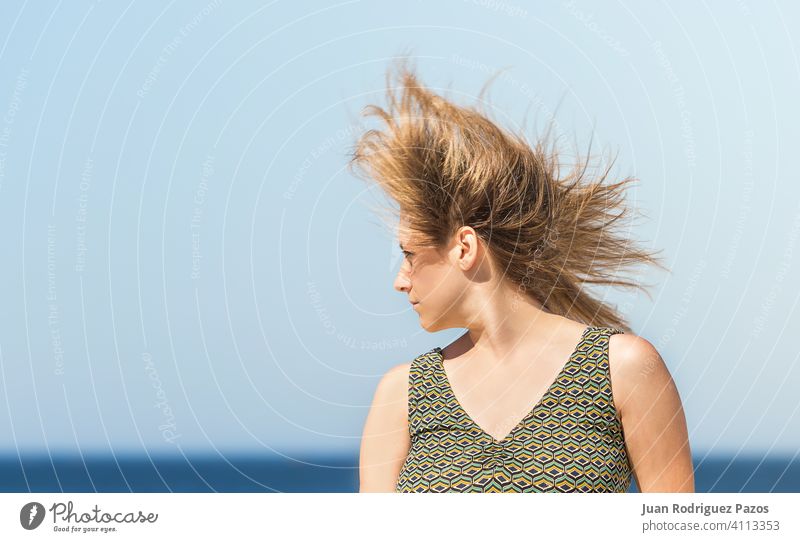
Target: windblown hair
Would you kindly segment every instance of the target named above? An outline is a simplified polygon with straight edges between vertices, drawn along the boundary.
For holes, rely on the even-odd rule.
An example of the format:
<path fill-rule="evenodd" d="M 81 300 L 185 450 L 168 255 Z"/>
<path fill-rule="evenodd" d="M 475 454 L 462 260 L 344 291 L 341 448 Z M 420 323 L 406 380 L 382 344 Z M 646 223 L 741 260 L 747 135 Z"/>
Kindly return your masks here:
<path fill-rule="evenodd" d="M 416 244 L 440 249 L 450 242 L 457 229 L 465 224 L 473 227 L 504 276 L 523 295 L 536 299 L 550 312 L 590 325 L 612 326 L 631 332 L 623 315 L 588 292 L 583 285 L 592 284 L 642 289 L 649 294 L 639 281 L 621 276 L 620 271 L 634 264 L 649 263 L 664 268 L 655 255 L 637 247 L 621 232 L 628 209 L 623 205 L 625 187 L 635 178 L 605 184 L 611 165 L 594 179 L 587 178 L 589 158 L 579 163 L 562 179 L 558 151 L 547 149 L 547 135 L 531 146 L 523 134 L 510 133 L 493 122 L 478 100 L 478 107 L 460 106 L 425 88 L 403 59 L 397 66 L 398 95 L 394 94 L 392 69 L 386 74 L 388 108 L 368 104 L 362 115 L 380 117 L 383 130 L 367 130 L 357 141 L 348 167 L 377 183 L 386 195 L 399 205 L 399 212 L 414 232 Z"/>

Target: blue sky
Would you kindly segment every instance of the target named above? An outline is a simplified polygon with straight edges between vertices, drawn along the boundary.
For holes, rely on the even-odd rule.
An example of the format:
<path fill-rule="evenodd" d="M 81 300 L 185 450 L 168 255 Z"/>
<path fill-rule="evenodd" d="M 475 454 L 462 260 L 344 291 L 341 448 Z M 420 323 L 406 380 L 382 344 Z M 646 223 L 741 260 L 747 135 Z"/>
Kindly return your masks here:
<path fill-rule="evenodd" d="M 427 334 L 392 281 L 400 262 L 396 241 L 370 210 L 379 194 L 345 169 L 349 149 L 366 122 L 357 116 L 363 106 L 383 98 L 384 73 L 392 56 L 411 50 L 424 83 L 469 104 L 493 71 L 508 68 L 491 89 L 497 119 L 517 128 L 527 112 L 531 135 L 553 114 L 568 157 L 575 141 L 583 152 L 594 129 L 593 152 L 618 153 L 615 175 L 639 178 L 628 202 L 646 216 L 629 234 L 662 253 L 672 273 L 642 270 L 642 280 L 657 284 L 651 293 L 603 292 L 661 352 L 682 392 L 694 453 L 794 453 L 800 446 L 800 416 L 796 394 L 800 373 L 793 331 L 800 329 L 797 285 L 800 198 L 794 152 L 800 147 L 800 65 L 797 3 L 664 2 L 640 3 L 566 1 L 543 4 L 479 0 L 434 2 L 205 2 L 135 3 L 97 2 L 6 3 L 0 26 L 0 212 L 5 262 L 0 269 L 0 449 L 5 452 L 254 451 L 285 454 L 355 451 L 376 383 L 388 368 L 456 338 L 463 330 Z"/>

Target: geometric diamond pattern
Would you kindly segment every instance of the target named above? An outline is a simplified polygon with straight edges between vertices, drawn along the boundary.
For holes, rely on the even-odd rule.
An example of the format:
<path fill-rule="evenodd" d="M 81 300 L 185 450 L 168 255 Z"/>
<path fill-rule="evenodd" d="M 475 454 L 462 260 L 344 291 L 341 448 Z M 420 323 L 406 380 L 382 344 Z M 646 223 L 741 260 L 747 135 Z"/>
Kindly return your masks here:
<path fill-rule="evenodd" d="M 461 407 L 448 383 L 440 347 L 435 348 L 415 358 L 410 366 L 408 411 L 411 446 L 397 481 L 396 492 L 626 492 L 630 486 L 632 472 L 625 446 L 624 432 L 614 404 L 609 376 L 608 341 L 610 336 L 624 331 L 611 327 L 588 326 L 574 352 L 543 397 L 509 434 L 499 441 L 482 430 Z"/>

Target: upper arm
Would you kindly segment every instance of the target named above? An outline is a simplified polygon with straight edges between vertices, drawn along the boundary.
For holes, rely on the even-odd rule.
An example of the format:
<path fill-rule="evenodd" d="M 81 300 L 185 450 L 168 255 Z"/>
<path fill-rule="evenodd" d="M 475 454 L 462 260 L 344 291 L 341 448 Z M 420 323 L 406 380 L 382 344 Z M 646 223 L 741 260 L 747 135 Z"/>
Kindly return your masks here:
<path fill-rule="evenodd" d="M 410 363 L 394 366 L 382 377 L 376 389 L 371 407 L 365 423 L 361 443 L 359 464 L 360 492 L 394 492 L 399 474 L 410 447 L 410 438 L 408 428 L 408 384 Z"/>
<path fill-rule="evenodd" d="M 688 434 L 684 412 L 678 391 L 667 367 L 655 347 L 644 338 L 628 334 L 614 334 L 609 339 L 609 361 L 614 401 L 622 422 L 627 451 L 640 492 L 694 492 L 694 478 Z"/>

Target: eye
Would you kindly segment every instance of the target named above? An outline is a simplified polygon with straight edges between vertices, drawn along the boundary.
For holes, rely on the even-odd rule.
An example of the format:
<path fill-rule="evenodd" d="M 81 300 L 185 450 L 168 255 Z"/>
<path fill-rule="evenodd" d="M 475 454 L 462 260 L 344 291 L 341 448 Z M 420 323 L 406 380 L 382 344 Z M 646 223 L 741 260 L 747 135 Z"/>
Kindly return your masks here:
<path fill-rule="evenodd" d="M 410 263 L 411 263 L 410 256 L 411 256 L 414 254 L 410 252 L 404 250 L 403 253 Z"/>

